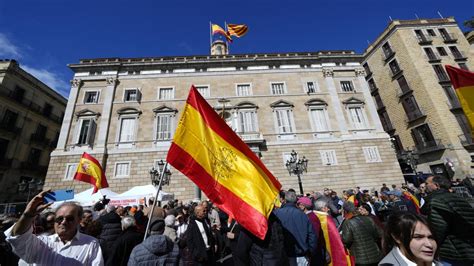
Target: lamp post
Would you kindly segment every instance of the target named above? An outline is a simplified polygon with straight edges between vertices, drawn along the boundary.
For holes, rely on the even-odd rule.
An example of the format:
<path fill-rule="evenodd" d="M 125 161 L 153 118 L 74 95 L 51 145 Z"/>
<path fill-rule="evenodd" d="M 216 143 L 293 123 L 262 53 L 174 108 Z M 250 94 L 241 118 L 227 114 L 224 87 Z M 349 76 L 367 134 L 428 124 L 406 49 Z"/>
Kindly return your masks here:
<path fill-rule="evenodd" d="M 293 150 L 292 150 L 290 159 L 288 160 L 287 161 L 285 165 L 290 175 L 295 174 L 297 177 L 299 186 L 300 194 L 303 195 L 303 188 L 301 178 L 301 174 L 302 176 L 303 172 L 307 172 L 307 168 L 308 160 L 303 155 L 302 159 L 298 159 L 298 153 Z"/>
<path fill-rule="evenodd" d="M 415 180 L 414 181 L 418 182 L 418 176 L 417 167 L 419 156 L 417 152 L 413 150 L 404 150 L 402 154 L 403 158 L 405 161 L 407 165 L 409 165 L 413 172 L 415 176 Z"/>
<path fill-rule="evenodd" d="M 170 180 L 171 176 L 171 173 L 167 166 L 168 166 L 168 162 L 164 163 L 162 159 L 157 163 L 158 169 L 152 168 L 149 172 L 152 184 L 157 188 L 155 199 L 152 206 L 151 211 L 150 210 L 151 217 L 149 217 L 144 237 L 144 241 L 146 239 L 151 223 L 151 222 L 156 204 L 158 200 L 159 194 L 160 191 L 163 185 L 169 185 Z"/>
<path fill-rule="evenodd" d="M 32 192 L 35 193 L 42 190 L 44 186 L 44 182 L 41 180 L 37 180 L 33 178 L 29 181 L 26 181 L 24 178 L 18 185 L 18 190 L 21 192 L 28 192 L 27 197 L 27 201 L 28 203 Z"/>

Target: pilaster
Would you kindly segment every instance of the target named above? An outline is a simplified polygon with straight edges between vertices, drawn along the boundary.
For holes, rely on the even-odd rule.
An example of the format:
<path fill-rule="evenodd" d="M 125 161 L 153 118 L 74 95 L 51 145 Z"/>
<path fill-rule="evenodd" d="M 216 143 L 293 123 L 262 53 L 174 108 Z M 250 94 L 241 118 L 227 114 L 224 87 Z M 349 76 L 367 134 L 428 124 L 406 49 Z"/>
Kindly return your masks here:
<path fill-rule="evenodd" d="M 110 77 L 106 79 L 107 87 L 102 93 L 103 97 L 103 108 L 99 128 L 99 133 L 98 131 L 96 150 L 100 152 L 106 153 L 106 147 L 108 136 L 109 127 L 112 114 L 111 115 L 116 86 L 117 86 L 119 80 L 115 77 Z"/>
<path fill-rule="evenodd" d="M 69 135 L 73 118 L 76 104 L 80 89 L 83 84 L 82 79 L 75 79 L 71 81 L 71 88 L 65 112 L 64 117 L 59 136 L 56 151 L 66 151 L 67 142 Z"/>
<path fill-rule="evenodd" d="M 347 123 L 344 114 L 344 110 L 341 104 L 334 81 L 333 77 L 334 73 L 332 68 L 323 68 L 323 75 L 325 79 L 328 90 L 330 96 L 333 109 L 335 112 L 337 123 L 340 131 L 342 135 L 344 135 L 348 134 Z"/>
<path fill-rule="evenodd" d="M 367 110 L 366 111 L 368 112 L 372 122 L 373 127 L 376 129 L 376 132 L 384 132 L 375 104 L 369 89 L 368 84 L 365 79 L 365 70 L 362 68 L 355 68 L 355 73 L 360 85 L 360 87 L 364 96 Z"/>

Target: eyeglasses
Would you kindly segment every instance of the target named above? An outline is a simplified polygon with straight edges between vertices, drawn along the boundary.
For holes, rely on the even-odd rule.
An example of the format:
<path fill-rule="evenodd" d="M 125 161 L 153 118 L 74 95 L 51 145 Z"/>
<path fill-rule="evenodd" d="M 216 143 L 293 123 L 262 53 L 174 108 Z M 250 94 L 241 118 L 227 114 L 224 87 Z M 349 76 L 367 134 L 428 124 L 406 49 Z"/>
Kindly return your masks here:
<path fill-rule="evenodd" d="M 55 222 L 59 224 L 63 222 L 63 220 L 66 220 L 66 222 L 71 222 L 75 220 L 75 217 L 73 216 L 68 216 L 62 217 L 64 216 L 60 216 L 55 218 Z"/>

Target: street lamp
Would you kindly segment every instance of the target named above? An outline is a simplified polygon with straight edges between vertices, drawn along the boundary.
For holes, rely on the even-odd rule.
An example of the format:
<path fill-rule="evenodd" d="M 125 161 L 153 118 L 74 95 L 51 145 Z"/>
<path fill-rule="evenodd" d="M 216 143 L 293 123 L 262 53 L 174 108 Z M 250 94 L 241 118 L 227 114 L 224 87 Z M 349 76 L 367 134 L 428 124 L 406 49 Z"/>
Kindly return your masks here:
<path fill-rule="evenodd" d="M 417 167 L 419 156 L 417 152 L 413 150 L 406 150 L 402 152 L 402 157 L 405 161 L 407 165 L 409 165 L 412 170 L 413 174 L 414 174 L 414 178 L 413 182 L 419 182 L 418 177 Z"/>
<path fill-rule="evenodd" d="M 161 160 L 157 162 L 158 169 L 152 168 L 149 172 L 152 183 L 157 189 L 154 201 L 150 211 L 151 217 L 149 217 L 147 225 L 145 232 L 144 239 L 145 240 L 151 224 L 151 222 L 154 212 L 155 207 L 158 200 L 160 189 L 161 191 L 162 185 L 169 185 L 171 174 L 171 173 L 167 166 L 168 166 L 168 162 L 163 162 L 163 160 Z"/>
<path fill-rule="evenodd" d="M 171 174 L 170 170 L 167 167 L 167 162 L 165 168 L 165 163 L 161 160 L 157 162 L 158 169 L 152 167 L 150 171 L 149 172 L 152 184 L 155 186 L 159 186 L 159 189 L 161 189 L 161 185 L 165 185 L 169 185 Z M 160 178 L 161 176 L 162 174 L 162 178 Z M 161 184 L 160 183 L 161 180 Z"/>
<path fill-rule="evenodd" d="M 288 160 L 287 161 L 285 165 L 290 175 L 294 174 L 297 176 L 299 185 L 300 193 L 302 196 L 303 194 L 303 188 L 301 178 L 301 174 L 302 176 L 303 172 L 307 172 L 307 168 L 308 160 L 303 155 L 302 159 L 298 159 L 298 153 L 293 150 L 292 150 L 290 159 Z"/>

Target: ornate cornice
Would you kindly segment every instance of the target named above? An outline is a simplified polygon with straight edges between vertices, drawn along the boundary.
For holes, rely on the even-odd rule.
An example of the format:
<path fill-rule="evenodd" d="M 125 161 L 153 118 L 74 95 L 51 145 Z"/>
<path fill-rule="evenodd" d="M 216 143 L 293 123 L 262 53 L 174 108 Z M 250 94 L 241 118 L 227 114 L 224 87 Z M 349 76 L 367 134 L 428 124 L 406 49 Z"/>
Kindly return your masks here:
<path fill-rule="evenodd" d="M 74 79 L 70 81 L 71 85 L 71 87 L 75 88 L 79 88 L 83 83 L 84 82 L 80 79 Z"/>
<path fill-rule="evenodd" d="M 365 77 L 366 75 L 365 69 L 361 68 L 356 68 L 355 70 L 355 74 L 358 78 L 360 76 Z"/>
<path fill-rule="evenodd" d="M 334 72 L 332 68 L 323 68 L 322 73 L 323 71 L 323 76 L 326 77 L 332 77 L 334 76 Z"/>

